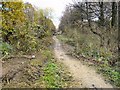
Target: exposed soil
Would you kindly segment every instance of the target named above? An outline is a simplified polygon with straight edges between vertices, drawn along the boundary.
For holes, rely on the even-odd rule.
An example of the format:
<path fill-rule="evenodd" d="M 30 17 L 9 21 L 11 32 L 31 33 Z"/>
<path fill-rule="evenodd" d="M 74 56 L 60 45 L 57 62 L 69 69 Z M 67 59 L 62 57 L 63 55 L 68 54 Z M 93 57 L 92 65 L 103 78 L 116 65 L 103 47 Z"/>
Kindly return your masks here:
<path fill-rule="evenodd" d="M 36 60 L 41 60 L 40 57 L 41 59 L 41 55 L 38 53 L 34 56 L 36 56 L 35 59 L 31 59 L 24 57 L 16 57 L 5 60 L 0 63 L 2 63 L 2 67 L 1 70 L 2 68 L 1 72 L 2 70 L 1 74 L 0 72 L 1 76 L 0 78 L 2 82 L 2 87 L 5 88 L 20 88 L 24 87 L 22 88 L 29 87 L 41 87 L 40 85 L 38 86 L 34 85 L 35 82 L 34 81 L 38 79 L 39 79 L 40 76 L 42 72 L 40 72 L 41 67 L 40 65 L 35 67 L 36 66 L 33 66 L 29 63 L 34 61 Z M 32 55 L 26 55 L 29 57 Z M 45 61 L 41 61 L 42 64 Z"/>
<path fill-rule="evenodd" d="M 54 36 L 53 38 L 55 41 L 54 51 L 55 53 L 56 58 L 60 61 L 66 66 L 67 66 L 69 70 L 72 74 L 74 78 L 74 79 L 80 83 L 77 87 L 81 87 L 81 82 L 82 84 L 82 86 L 88 88 L 113 88 L 113 86 L 104 80 L 103 76 L 99 75 L 101 74 L 96 73 L 96 70 L 94 68 L 88 67 L 89 66 L 83 64 L 81 61 L 67 55 L 66 55 L 67 53 L 63 48 L 61 44 L 58 39 Z"/>

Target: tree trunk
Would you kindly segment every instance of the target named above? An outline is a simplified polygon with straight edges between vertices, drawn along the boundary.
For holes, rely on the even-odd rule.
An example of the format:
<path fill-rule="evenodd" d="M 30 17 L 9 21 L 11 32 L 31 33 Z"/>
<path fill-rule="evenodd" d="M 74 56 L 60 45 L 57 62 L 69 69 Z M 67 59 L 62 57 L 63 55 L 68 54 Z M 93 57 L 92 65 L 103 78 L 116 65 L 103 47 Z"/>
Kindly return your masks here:
<path fill-rule="evenodd" d="M 119 37 L 120 33 L 120 0 L 118 3 L 118 54 L 120 53 L 120 35 Z M 119 56 L 119 60 L 120 59 L 120 55 L 117 56 Z"/>
<path fill-rule="evenodd" d="M 100 44 L 101 42 L 100 46 L 103 46 L 104 45 L 103 40 L 104 42 L 104 39 L 101 34 L 93 30 L 92 26 L 91 25 L 91 19 L 89 13 L 89 6 L 87 1 L 86 3 L 86 11 L 88 23 L 89 27 L 90 27 L 90 31 L 94 34 L 98 36 L 99 36 L 100 40 Z"/>
<path fill-rule="evenodd" d="M 116 24 L 116 15 L 117 13 L 116 2 L 112 2 L 112 18 L 111 23 L 111 27 L 114 27 Z"/>
<path fill-rule="evenodd" d="M 100 26 L 104 26 L 104 8 L 103 10 L 104 6 L 103 8 L 103 2 L 99 2 L 100 11 L 99 22 Z"/>

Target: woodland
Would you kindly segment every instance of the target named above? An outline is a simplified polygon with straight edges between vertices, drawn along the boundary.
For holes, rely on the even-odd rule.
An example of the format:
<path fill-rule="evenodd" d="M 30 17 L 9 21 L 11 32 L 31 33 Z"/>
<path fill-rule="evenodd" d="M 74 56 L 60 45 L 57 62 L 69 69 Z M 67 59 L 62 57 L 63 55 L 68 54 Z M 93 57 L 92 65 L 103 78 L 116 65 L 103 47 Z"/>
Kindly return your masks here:
<path fill-rule="evenodd" d="M 69 3 L 66 7 L 60 20 L 60 23 L 58 28 L 55 27 L 52 20 L 53 16 L 52 15 L 53 10 L 49 8 L 43 9 L 36 8 L 36 7 L 29 3 L 23 3 L 23 1 L 15 2 L 0 2 L 1 7 L 0 8 L 0 62 L 2 65 L 2 76 L 0 77 L 1 83 L 3 88 L 58 88 L 66 88 L 77 87 L 74 78 L 68 68 L 60 62 L 55 55 L 54 48 L 55 50 L 56 41 L 52 38 L 55 37 L 59 40 L 63 47 L 66 45 L 73 49 L 68 51 L 69 56 L 82 60 L 83 63 L 86 63 L 92 67 L 96 68 L 98 73 L 101 73 L 113 87 L 120 87 L 120 54 L 119 56 L 120 46 L 119 42 L 120 40 L 119 36 L 120 24 L 120 2 L 81 2 L 78 0 L 73 0 L 72 4 Z M 88 86 L 84 88 L 89 88 Z M 67 52 L 66 46 L 65 49 Z"/>

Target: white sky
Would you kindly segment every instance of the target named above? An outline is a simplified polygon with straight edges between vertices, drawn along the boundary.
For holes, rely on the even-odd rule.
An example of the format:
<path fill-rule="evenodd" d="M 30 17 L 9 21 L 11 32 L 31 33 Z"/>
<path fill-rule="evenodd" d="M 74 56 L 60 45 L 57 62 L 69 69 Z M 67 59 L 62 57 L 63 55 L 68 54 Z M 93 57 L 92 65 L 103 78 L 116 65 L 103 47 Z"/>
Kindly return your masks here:
<path fill-rule="evenodd" d="M 62 17 L 62 13 L 65 9 L 66 5 L 69 5 L 69 3 L 72 3 L 72 0 L 23 0 L 24 2 L 28 2 L 35 6 L 43 9 L 47 8 L 51 8 L 53 11 L 53 19 L 52 19 L 54 24 L 55 24 L 56 27 L 58 27 L 60 20 L 59 22 L 61 15 Z"/>

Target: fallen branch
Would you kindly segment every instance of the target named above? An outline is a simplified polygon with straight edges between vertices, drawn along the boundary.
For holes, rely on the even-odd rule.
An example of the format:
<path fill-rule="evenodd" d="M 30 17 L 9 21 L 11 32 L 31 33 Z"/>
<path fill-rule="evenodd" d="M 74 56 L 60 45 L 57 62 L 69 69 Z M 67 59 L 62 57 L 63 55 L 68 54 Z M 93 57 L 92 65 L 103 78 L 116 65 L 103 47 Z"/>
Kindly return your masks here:
<path fill-rule="evenodd" d="M 6 58 L 7 55 L 4 55 L 1 59 L 0 57 L 0 61 L 1 61 L 5 58 Z"/>
<path fill-rule="evenodd" d="M 14 56 L 13 55 L 9 56 L 6 55 L 0 59 L 0 61 L 2 61 L 6 59 L 19 58 L 24 58 L 31 59 L 35 59 L 35 56 L 33 55 L 24 55 L 16 56 L 18 55 Z"/>

